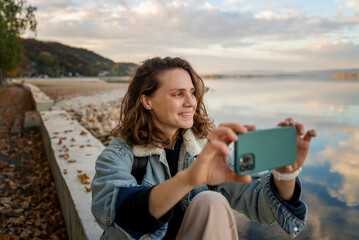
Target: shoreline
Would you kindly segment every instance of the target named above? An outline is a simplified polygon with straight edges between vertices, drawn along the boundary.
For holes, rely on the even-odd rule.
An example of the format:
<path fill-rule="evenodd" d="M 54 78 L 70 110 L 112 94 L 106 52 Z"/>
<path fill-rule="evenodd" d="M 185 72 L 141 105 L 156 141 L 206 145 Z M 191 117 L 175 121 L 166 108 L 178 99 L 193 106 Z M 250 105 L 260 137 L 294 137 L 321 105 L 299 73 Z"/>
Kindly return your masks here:
<path fill-rule="evenodd" d="M 125 88 L 127 89 L 128 83 L 109 83 L 102 80 L 98 78 L 64 78 L 42 79 L 23 78 L 16 81 L 19 82 L 29 83 L 36 86 L 53 100 L 55 104 L 61 101 L 79 96 L 91 96 L 102 92 L 108 90 L 120 89 Z"/>
<path fill-rule="evenodd" d="M 50 81 L 38 81 L 40 82 L 26 80 L 25 83 L 30 83 L 37 86 L 42 91 L 53 99 L 54 99 L 54 104 L 50 109 L 55 111 L 60 110 L 66 110 L 74 120 L 76 120 L 89 131 L 106 146 L 112 139 L 110 135 L 111 130 L 117 126 L 120 112 L 120 107 L 122 99 L 127 90 L 128 83 L 108 83 L 100 80 L 95 82 L 85 82 L 81 81 L 65 82 L 49 80 Z"/>

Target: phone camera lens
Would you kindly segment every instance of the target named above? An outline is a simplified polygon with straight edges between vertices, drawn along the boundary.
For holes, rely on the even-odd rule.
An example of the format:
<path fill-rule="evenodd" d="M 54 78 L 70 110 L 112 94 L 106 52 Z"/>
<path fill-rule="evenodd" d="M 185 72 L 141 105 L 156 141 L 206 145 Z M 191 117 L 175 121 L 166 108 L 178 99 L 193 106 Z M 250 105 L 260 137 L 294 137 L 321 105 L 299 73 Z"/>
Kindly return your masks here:
<path fill-rule="evenodd" d="M 245 163 L 249 163 L 248 162 L 252 163 L 253 162 L 253 158 L 252 155 L 248 154 L 249 155 L 245 155 L 243 159 Z"/>

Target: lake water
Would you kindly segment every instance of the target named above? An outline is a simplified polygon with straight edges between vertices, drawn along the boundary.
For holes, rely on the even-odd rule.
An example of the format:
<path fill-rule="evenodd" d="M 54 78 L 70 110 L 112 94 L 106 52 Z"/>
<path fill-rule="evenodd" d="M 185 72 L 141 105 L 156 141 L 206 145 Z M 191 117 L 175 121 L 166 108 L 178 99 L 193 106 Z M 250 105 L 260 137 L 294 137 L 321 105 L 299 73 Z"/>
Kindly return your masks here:
<path fill-rule="evenodd" d="M 215 120 L 216 125 L 222 122 L 238 122 L 242 124 L 255 124 L 259 128 L 268 128 L 273 127 L 286 118 L 291 117 L 305 125 L 306 129 L 316 129 L 318 136 L 312 140 L 310 152 L 300 177 L 302 184 L 302 198 L 308 206 L 307 226 L 297 239 L 359 239 L 359 79 L 338 80 L 330 77 L 322 77 L 308 76 L 302 77 L 243 79 L 209 79 L 204 82 L 211 89 L 205 94 L 205 99 L 209 113 Z M 265 226 L 250 222 L 242 217 L 239 232 L 241 237 L 247 239 L 286 239 L 290 238 L 277 225 Z"/>

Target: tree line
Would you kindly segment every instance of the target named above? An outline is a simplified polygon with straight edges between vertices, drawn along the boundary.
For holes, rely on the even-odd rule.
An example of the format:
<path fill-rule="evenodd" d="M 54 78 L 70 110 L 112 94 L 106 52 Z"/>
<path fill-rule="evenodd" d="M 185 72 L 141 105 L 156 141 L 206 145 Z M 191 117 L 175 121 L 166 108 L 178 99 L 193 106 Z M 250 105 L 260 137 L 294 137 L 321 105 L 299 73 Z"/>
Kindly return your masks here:
<path fill-rule="evenodd" d="M 36 35 L 37 22 L 35 16 L 36 8 L 31 6 L 25 6 L 27 0 L 0 0 L 0 78 L 3 82 L 5 76 L 10 77 L 23 76 L 27 77 L 40 76 L 52 77 L 71 76 L 127 76 L 132 74 L 138 66 L 133 63 L 116 63 L 93 52 L 85 49 L 71 47 L 57 42 L 39 41 L 35 39 L 21 39 L 20 36 L 28 29 Z"/>
<path fill-rule="evenodd" d="M 15 69 L 21 61 L 22 57 L 22 46 L 20 36 L 22 34 L 28 29 L 36 34 L 37 20 L 36 22 L 35 14 L 36 8 L 31 6 L 24 7 L 26 0 L 1 0 L 0 3 L 0 82 L 2 86 L 5 72 Z"/>

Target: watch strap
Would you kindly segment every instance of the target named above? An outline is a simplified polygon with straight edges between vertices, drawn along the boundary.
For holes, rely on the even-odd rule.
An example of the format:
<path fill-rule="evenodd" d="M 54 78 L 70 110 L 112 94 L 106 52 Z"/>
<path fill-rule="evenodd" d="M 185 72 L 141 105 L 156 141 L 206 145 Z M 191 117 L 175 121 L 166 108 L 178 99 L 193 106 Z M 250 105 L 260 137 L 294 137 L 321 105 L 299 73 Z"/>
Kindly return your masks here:
<path fill-rule="evenodd" d="M 281 173 L 274 169 L 272 171 L 273 176 L 278 180 L 290 180 L 294 179 L 301 173 L 302 169 L 303 168 L 299 168 L 299 169 L 291 173 Z"/>

